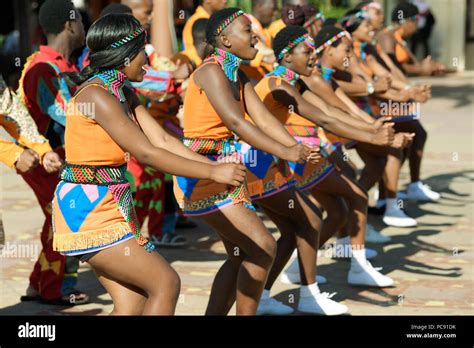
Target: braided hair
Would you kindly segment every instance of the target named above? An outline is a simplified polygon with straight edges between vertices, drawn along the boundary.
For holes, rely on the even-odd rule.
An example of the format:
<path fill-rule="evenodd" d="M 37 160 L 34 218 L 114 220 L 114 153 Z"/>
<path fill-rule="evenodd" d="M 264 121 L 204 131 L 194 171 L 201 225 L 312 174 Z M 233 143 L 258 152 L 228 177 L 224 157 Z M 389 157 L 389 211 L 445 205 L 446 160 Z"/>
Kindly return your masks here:
<path fill-rule="evenodd" d="M 284 28 L 278 32 L 274 39 L 273 44 L 273 48 L 275 56 L 278 57 L 284 48 L 288 46 L 288 44 L 297 38 L 308 33 L 303 27 L 299 26 L 293 26 L 291 25 Z"/>
<path fill-rule="evenodd" d="M 124 39 L 132 33 L 139 31 L 141 27 L 140 22 L 131 15 L 110 13 L 95 21 L 90 28 L 87 34 L 86 43 L 90 51 L 89 58 L 91 64 L 78 73 L 65 73 L 61 74 L 69 84 L 78 86 L 99 72 L 106 69 L 119 69 L 136 57 L 144 47 L 146 43 L 146 32 L 142 32 L 132 39 L 122 44 L 118 47 L 112 49 L 112 44 Z"/>
<path fill-rule="evenodd" d="M 213 47 L 217 47 L 218 30 L 224 23 L 225 20 L 236 14 L 242 9 L 236 8 L 224 8 L 224 9 L 216 12 L 212 14 L 207 23 L 206 30 L 206 39 L 207 43 Z"/>
<path fill-rule="evenodd" d="M 345 30 L 334 26 L 324 26 L 318 33 L 314 39 L 315 43 L 315 47 L 317 48 L 319 47 L 335 36 L 344 31 Z M 332 47 L 336 47 L 342 42 L 342 38 L 339 38 L 331 44 Z M 318 54 L 320 55 L 323 53 L 321 52 Z"/>

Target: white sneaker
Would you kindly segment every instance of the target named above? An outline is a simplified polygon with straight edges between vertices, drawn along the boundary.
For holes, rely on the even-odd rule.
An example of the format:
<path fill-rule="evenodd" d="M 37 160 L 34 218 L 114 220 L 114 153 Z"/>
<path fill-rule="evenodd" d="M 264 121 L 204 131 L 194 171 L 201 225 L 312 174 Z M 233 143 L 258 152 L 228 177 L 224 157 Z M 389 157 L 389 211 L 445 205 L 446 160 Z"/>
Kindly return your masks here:
<path fill-rule="evenodd" d="M 258 306 L 256 315 L 287 315 L 293 313 L 294 311 L 292 307 L 288 306 L 277 300 L 273 298 L 269 298 L 265 299 L 261 299 Z"/>
<path fill-rule="evenodd" d="M 388 226 L 401 227 L 412 227 L 417 226 L 417 221 L 414 219 L 406 215 L 400 208 L 396 207 L 390 207 L 392 208 L 387 208 L 383 218 L 383 222 Z"/>
<path fill-rule="evenodd" d="M 332 258 L 335 259 L 350 259 L 352 256 L 352 248 L 350 242 L 350 238 L 346 237 L 341 241 L 341 239 L 337 239 L 337 240 L 333 247 L 332 252 Z M 378 253 L 376 250 L 365 247 L 365 253 L 366 259 L 372 259 L 378 255 Z"/>
<path fill-rule="evenodd" d="M 371 225 L 367 223 L 366 228 L 365 240 L 366 242 L 375 243 L 386 243 L 391 241 L 391 238 L 383 235 L 378 231 Z"/>
<path fill-rule="evenodd" d="M 408 187 L 407 194 L 407 198 L 411 200 L 426 201 L 436 201 L 440 199 L 440 194 L 432 190 L 429 186 L 424 184 L 420 181 L 413 183 L 411 183 Z"/>
<path fill-rule="evenodd" d="M 301 280 L 299 272 L 298 273 L 283 271 L 280 278 L 281 282 L 287 284 L 301 284 Z M 318 284 L 323 284 L 327 283 L 327 279 L 324 276 L 316 275 L 315 280 Z"/>
<path fill-rule="evenodd" d="M 340 315 L 348 312 L 348 308 L 344 305 L 330 299 L 336 294 L 330 294 L 326 292 L 324 293 L 319 293 L 312 296 L 304 297 L 300 297 L 297 309 L 301 312 L 314 314 L 329 315 Z"/>
<path fill-rule="evenodd" d="M 365 265 L 360 265 L 360 264 L 356 266 L 352 265 L 349 271 L 347 280 L 349 284 L 356 285 L 364 286 L 381 287 L 388 287 L 393 286 L 394 282 L 391 278 L 380 273 L 373 267 L 368 260 Z"/>

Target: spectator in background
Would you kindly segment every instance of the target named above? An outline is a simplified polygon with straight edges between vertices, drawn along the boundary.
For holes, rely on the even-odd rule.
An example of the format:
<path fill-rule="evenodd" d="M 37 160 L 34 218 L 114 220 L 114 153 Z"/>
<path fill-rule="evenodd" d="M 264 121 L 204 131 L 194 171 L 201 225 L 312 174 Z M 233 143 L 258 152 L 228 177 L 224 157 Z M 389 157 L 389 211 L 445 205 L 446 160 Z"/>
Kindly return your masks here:
<path fill-rule="evenodd" d="M 60 74 L 64 72 L 74 72 L 78 70 L 70 58 L 73 51 L 83 46 L 85 34 L 80 14 L 70 0 L 47 0 L 40 9 L 39 16 L 39 22 L 47 38 L 47 45 L 41 46 L 38 51 L 28 58 L 23 70 L 19 88 L 20 100 L 24 103 L 35 122 L 41 135 L 48 139 L 52 149 L 58 153 L 60 157 L 64 160 L 64 137 L 67 105 L 74 91 L 68 87 L 64 79 Z M 67 305 L 81 304 L 88 302 L 90 296 L 74 289 L 77 282 L 77 272 L 79 263 L 77 259 L 64 256 L 53 250 L 52 215 L 51 204 L 56 186 L 59 181 L 57 173 L 48 173 L 43 167 L 39 166 L 29 171 L 21 174 L 23 178 L 33 190 L 46 217 L 41 234 L 41 240 L 43 249 L 30 277 L 30 284 L 22 300 L 41 300 L 56 304 Z"/>
<path fill-rule="evenodd" d="M 422 53 L 421 58 L 424 58 L 430 55 L 429 39 L 433 28 L 435 23 L 435 19 L 430 9 L 428 4 L 423 1 L 425 0 L 413 0 L 412 3 L 417 7 L 419 11 L 418 16 L 418 21 L 417 25 L 418 29 L 416 33 L 412 36 L 411 41 L 411 50 L 416 56 L 418 46 L 421 45 L 422 49 Z"/>

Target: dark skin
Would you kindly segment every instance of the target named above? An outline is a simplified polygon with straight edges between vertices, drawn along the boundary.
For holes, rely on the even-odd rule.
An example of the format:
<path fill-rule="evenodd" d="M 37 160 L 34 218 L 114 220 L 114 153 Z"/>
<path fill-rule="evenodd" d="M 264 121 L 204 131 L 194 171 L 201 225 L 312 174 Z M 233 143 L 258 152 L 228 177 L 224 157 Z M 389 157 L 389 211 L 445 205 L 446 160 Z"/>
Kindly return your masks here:
<path fill-rule="evenodd" d="M 76 9 L 72 15 L 70 21 L 65 22 L 63 31 L 57 34 L 46 33 L 48 47 L 49 46 L 59 53 L 66 59 L 68 60 L 74 50 L 83 46 L 85 35 L 81 15 Z M 49 172 L 55 171 L 60 165 L 61 160 L 55 152 L 48 152 L 43 158 L 43 164 L 46 165 L 45 169 Z M 27 296 L 35 297 L 40 294 L 30 285 L 26 291 Z M 76 294 L 76 299 L 82 301 L 88 297 L 85 293 Z M 30 153 L 24 154 L 29 158 L 36 157 Z M 65 296 L 62 298 L 65 302 L 69 300 L 69 296 Z"/>
<path fill-rule="evenodd" d="M 261 24 L 264 28 L 270 25 L 272 22 L 276 12 L 277 6 L 276 0 L 262 0 L 256 3 L 252 8 L 252 14 Z"/>
<path fill-rule="evenodd" d="M 203 0 L 201 6 L 211 15 L 216 12 L 221 10 L 225 8 L 227 1 L 225 0 Z"/>
<path fill-rule="evenodd" d="M 390 147 L 371 144 L 363 142 L 357 142 L 356 149 L 365 165 L 358 182 L 358 185 L 367 192 L 380 178 L 384 177 L 390 192 L 396 191 L 398 181 L 402 149 L 409 145 L 415 134 L 403 133 L 397 133 L 394 137 L 394 141 Z M 340 69 L 348 67 L 344 63 L 349 55 L 354 58 L 350 44 L 344 40 L 335 48 L 324 50 L 320 61 L 323 66 L 333 69 L 336 68 Z M 350 100 L 340 87 L 335 92 L 330 88 L 318 88 L 309 81 L 315 93 L 324 93 L 324 99 L 327 100 L 327 94 L 333 94 L 342 101 L 351 112 L 350 114 L 355 114 L 367 122 L 371 122 L 375 129 L 380 128 L 383 121 L 390 118 L 383 117 L 374 122 L 371 116 L 360 110 L 354 102 Z M 329 238 L 329 231 L 333 231 L 338 228 L 343 231 L 342 225 L 337 224 L 341 221 L 337 215 L 334 220 L 328 213 L 328 222 L 323 226 L 327 227 L 328 234 L 323 233 L 323 238 Z M 329 197 L 321 197 L 336 215 L 336 210 L 341 208 L 343 204 L 337 202 Z M 315 79 L 313 76 L 308 80 Z M 345 50 L 346 55 L 342 54 Z M 351 60 L 351 64 L 355 63 Z"/>
<path fill-rule="evenodd" d="M 359 121 L 362 129 L 358 129 L 342 120 L 329 116 L 313 104 L 315 95 L 308 89 L 301 95 L 297 87 L 285 82 L 278 85 L 273 81 L 269 83 L 274 98 L 288 107 L 292 106 L 297 114 L 338 135 L 365 142 L 380 145 L 390 145 L 393 141 L 393 133 L 392 124 L 385 124 L 377 129 L 369 130 L 363 130 L 367 125 Z M 367 216 L 367 194 L 359 185 L 343 174 L 333 171 L 328 177 L 312 189 L 311 193 L 324 208 L 328 210 L 328 214 L 335 212 L 347 210 L 341 198 L 346 201 L 349 209 L 349 229 L 352 245 L 357 246 L 364 245 Z M 285 54 L 280 63 L 303 76 L 310 76 L 314 68 L 314 58 L 313 49 L 302 42 L 290 52 Z M 334 226 L 330 225 L 331 231 L 323 225 L 320 243 L 324 243 L 345 224 L 344 218 L 340 219 L 338 214 L 338 220 L 334 219 Z"/>
<path fill-rule="evenodd" d="M 269 272 L 275 253 L 275 242 L 256 215 L 243 209 L 238 205 L 229 207 L 219 212 L 203 216 L 203 219 L 213 227 L 222 239 L 230 257 L 219 270 L 214 281 L 206 315 L 220 315 L 227 314 L 233 303 L 237 301 L 237 314 L 255 314 L 263 286 L 269 289 L 288 259 L 279 255 L 283 249 L 286 256 L 288 250 L 292 251 L 296 245 L 301 253 L 305 255 L 303 265 L 303 281 L 309 284 L 314 283 L 318 232 L 320 225 L 319 211 L 295 190 L 286 190 L 280 194 L 259 201 L 269 215 L 273 217 L 282 233 L 278 245 L 276 262 Z M 229 81 L 220 67 L 214 64 L 206 64 L 195 72 L 194 81 L 202 88 L 212 105 L 229 129 L 236 133 L 242 140 L 255 147 L 283 158 L 296 158 L 298 162 L 306 159 L 317 162 L 319 156 L 316 151 L 310 151 L 309 147 L 297 144 L 285 129 L 269 112 L 257 96 L 250 82 L 243 74 L 239 75 L 239 81 L 235 83 Z M 256 52 L 256 38 L 246 17 L 241 16 L 222 32 L 218 39 L 217 46 L 247 60 L 254 59 Z M 246 110 L 256 125 L 246 121 L 239 107 L 240 87 L 243 89 Z M 288 200 L 296 201 L 296 207 L 288 212 Z M 237 247 L 246 253 L 235 256 L 232 251 Z"/>
<path fill-rule="evenodd" d="M 446 67 L 444 64 L 434 61 L 430 55 L 421 61 L 417 60 L 416 56 L 406 47 L 402 47 L 410 57 L 410 62 L 402 64 L 403 68 L 407 74 L 422 76 L 429 76 L 435 74 L 442 74 L 446 72 Z M 384 32 L 379 33 L 377 39 L 385 53 L 390 54 L 394 54 L 397 43 L 393 32 Z M 412 19 L 408 19 L 402 24 L 396 26 L 401 27 L 403 31 L 403 39 L 409 39 L 416 31 L 416 20 Z"/>
<path fill-rule="evenodd" d="M 240 164 L 232 163 L 218 164 L 189 150 L 177 139 L 167 134 L 141 104 L 133 92 L 125 87 L 124 91 L 127 99 L 126 103 L 121 103 L 105 89 L 93 84 L 103 84 L 98 78 L 83 84 L 80 88 L 85 88 L 76 96 L 77 103 L 95 103 L 95 113 L 90 115 L 110 136 L 120 147 L 135 157 L 139 162 L 152 166 L 158 170 L 174 174 L 212 180 L 234 186 L 242 183 L 245 177 L 245 167 Z M 178 275 L 168 263 L 156 252 L 148 253 L 134 241 L 131 240 L 106 249 L 95 255 L 88 261 L 96 272 L 101 282 L 112 297 L 114 304 L 113 314 L 156 314 L 173 315 L 179 293 L 180 283 Z M 143 49 L 131 60 L 130 64 L 119 69 L 133 82 L 139 82 L 143 80 L 146 57 Z M 144 131 L 143 132 L 133 120 L 134 115 Z M 154 280 L 160 278 L 160 283 Z M 131 253 L 134 257 L 128 257 Z"/>

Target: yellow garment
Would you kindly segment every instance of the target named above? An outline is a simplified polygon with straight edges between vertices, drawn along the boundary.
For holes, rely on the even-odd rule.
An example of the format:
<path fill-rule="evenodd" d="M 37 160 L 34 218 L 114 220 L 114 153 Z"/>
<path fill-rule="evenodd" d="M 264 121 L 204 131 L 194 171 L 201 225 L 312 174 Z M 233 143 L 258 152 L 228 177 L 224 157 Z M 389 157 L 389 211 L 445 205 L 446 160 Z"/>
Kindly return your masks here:
<path fill-rule="evenodd" d="M 29 148 L 37 152 L 41 160 L 46 152 L 52 151 L 48 141 L 44 137 L 39 134 L 36 124 L 30 115 L 26 107 L 20 100 L 17 95 L 12 92 L 6 87 L 0 97 L 0 125 L 16 140 L 18 144 L 8 140 L 0 139 L 0 161 L 12 168 L 25 148 Z"/>
<path fill-rule="evenodd" d="M 188 53 L 188 55 L 196 64 L 198 67 L 202 61 L 198 54 L 196 49 L 194 45 L 192 34 L 192 28 L 195 22 L 199 19 L 209 19 L 210 15 L 202 6 L 198 6 L 195 12 L 188 20 L 185 25 L 183 29 L 182 35 L 185 49 Z"/>
<path fill-rule="evenodd" d="M 276 36 L 279 31 L 286 27 L 286 25 L 283 21 L 282 19 L 279 19 L 270 24 L 268 31 L 272 39 Z"/>

